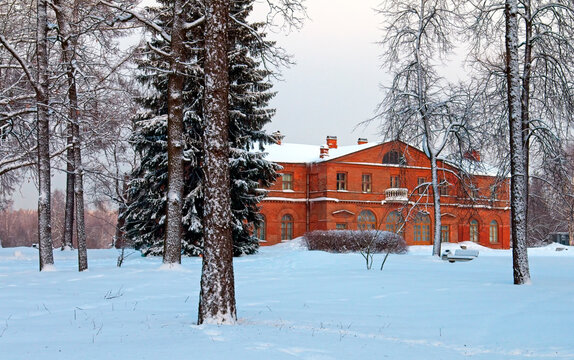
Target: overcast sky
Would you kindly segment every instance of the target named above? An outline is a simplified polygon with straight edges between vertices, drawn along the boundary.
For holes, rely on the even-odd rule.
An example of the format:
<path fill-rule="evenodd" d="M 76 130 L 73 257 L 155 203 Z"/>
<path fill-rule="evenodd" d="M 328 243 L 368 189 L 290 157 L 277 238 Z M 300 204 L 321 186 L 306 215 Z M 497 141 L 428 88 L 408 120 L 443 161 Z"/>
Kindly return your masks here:
<path fill-rule="evenodd" d="M 270 105 L 278 111 L 275 117 L 266 129 L 271 132 L 279 130 L 285 135 L 285 142 L 319 145 L 324 144 L 327 135 L 337 136 L 340 145 L 354 145 L 359 137 L 366 137 L 370 141 L 380 140 L 377 131 L 377 124 L 355 129 L 358 124 L 372 117 L 382 95 L 379 88 L 385 77 L 385 71 L 380 68 L 379 56 L 382 51 L 376 44 L 381 35 L 379 28 L 380 19 L 376 15 L 374 9 L 381 0 L 305 0 L 309 17 L 301 30 L 288 33 L 273 33 L 268 36 L 293 55 L 296 64 L 283 71 L 283 81 L 275 83 L 274 90 L 278 92 Z M 15 208 L 37 208 L 37 190 L 32 179 L 27 179 L 14 197 Z M 55 173 L 51 188 L 65 188 L 64 177 Z"/>
<path fill-rule="evenodd" d="M 285 136 L 284 142 L 312 144 L 323 144 L 327 135 L 337 136 L 341 145 L 355 144 L 358 137 L 366 137 L 371 141 L 379 140 L 376 123 L 368 128 L 355 128 L 357 124 L 372 117 L 382 96 L 380 86 L 385 78 L 385 71 L 381 69 L 379 56 L 382 52 L 376 43 L 382 37 L 379 28 L 380 18 L 375 13 L 374 9 L 381 0 L 305 0 L 309 17 L 300 31 L 295 31 L 288 34 L 274 34 L 270 35 L 295 58 L 296 64 L 283 72 L 284 81 L 276 84 L 275 89 L 278 93 L 271 105 L 277 109 L 277 114 L 267 130 L 273 131 L 280 130 Z"/>

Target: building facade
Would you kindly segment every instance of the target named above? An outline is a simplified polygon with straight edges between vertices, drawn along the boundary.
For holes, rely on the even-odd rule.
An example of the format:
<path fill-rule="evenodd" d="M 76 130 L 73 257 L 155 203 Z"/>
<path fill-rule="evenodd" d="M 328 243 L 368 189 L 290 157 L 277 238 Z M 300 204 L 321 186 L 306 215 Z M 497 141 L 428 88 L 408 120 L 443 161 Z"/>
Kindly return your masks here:
<path fill-rule="evenodd" d="M 338 146 L 336 137 L 329 136 L 324 147 L 283 143 L 278 136 L 278 142 L 267 149 L 269 159 L 283 166 L 282 174 L 268 191 L 268 195 L 261 204 L 261 212 L 265 221 L 255 230 L 263 245 L 271 245 L 301 236 L 307 231 L 347 229 L 378 229 L 396 232 L 404 237 L 408 245 L 432 245 L 434 211 L 432 194 L 430 162 L 423 152 L 402 142 L 397 141 L 375 144 L 362 139 L 354 146 Z M 479 153 L 474 152 L 465 154 L 467 164 L 475 164 L 471 175 L 444 161 L 439 161 L 441 216 L 441 238 L 443 242 L 455 242 L 471 241 L 493 248 L 509 248 L 510 233 L 509 228 L 510 212 L 509 208 L 508 181 L 475 169 L 481 169 Z"/>

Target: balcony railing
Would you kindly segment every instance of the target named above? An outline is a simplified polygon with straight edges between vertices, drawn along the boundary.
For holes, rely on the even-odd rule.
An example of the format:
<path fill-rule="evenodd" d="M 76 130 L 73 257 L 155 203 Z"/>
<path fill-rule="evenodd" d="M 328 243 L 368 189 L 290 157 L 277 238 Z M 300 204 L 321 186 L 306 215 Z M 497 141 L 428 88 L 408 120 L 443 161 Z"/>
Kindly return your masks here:
<path fill-rule="evenodd" d="M 385 201 L 388 202 L 407 202 L 408 200 L 408 189 L 406 188 L 389 188 L 385 190 Z"/>

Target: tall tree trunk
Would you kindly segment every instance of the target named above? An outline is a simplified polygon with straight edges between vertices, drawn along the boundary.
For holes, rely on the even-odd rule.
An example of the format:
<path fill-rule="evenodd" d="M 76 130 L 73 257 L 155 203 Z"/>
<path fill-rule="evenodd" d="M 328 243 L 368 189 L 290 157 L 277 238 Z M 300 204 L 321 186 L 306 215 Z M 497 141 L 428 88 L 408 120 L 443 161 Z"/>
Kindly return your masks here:
<path fill-rule="evenodd" d="M 421 45 L 422 36 L 425 31 L 425 12 L 426 8 L 425 4 L 426 0 L 421 0 L 419 7 L 419 22 L 418 29 L 415 52 L 416 66 L 418 105 L 419 111 L 424 127 L 424 132 L 427 150 L 427 155 L 431 164 L 431 180 L 433 191 L 434 219 L 433 256 L 440 256 L 441 248 L 440 234 L 441 222 L 440 194 L 438 191 L 437 156 L 433 142 L 433 135 L 427 108 L 427 95 L 422 66 L 423 56 L 421 53 Z"/>
<path fill-rule="evenodd" d="M 529 198 L 529 172 L 530 148 L 529 144 L 530 126 L 530 90 L 532 63 L 532 46 L 533 48 L 532 39 L 533 24 L 532 21 L 532 8 L 530 0 L 526 0 L 522 3 L 524 7 L 525 40 L 524 41 L 524 63 L 522 81 L 521 113 L 522 129 L 522 135 L 525 154 L 524 158 L 525 176 L 524 187 L 525 185 L 524 193 L 523 195 L 525 204 L 528 204 Z M 528 237 L 528 207 L 526 207 L 526 234 Z"/>
<path fill-rule="evenodd" d="M 66 193 L 64 221 L 64 230 L 62 242 L 62 250 L 73 248 L 73 234 L 74 212 L 74 167 L 73 165 L 74 159 L 72 126 L 71 122 L 68 122 L 67 127 L 67 144 L 68 148 L 66 158 L 67 162 L 66 189 Z"/>
<path fill-rule="evenodd" d="M 88 266 L 87 253 L 87 241 L 86 237 L 84 212 L 85 208 L 84 203 L 83 178 L 83 166 L 81 156 L 81 140 L 78 119 L 75 119 L 73 128 L 74 132 L 74 165 L 75 169 L 74 178 L 74 185 L 76 216 L 76 228 L 78 244 L 78 267 L 79 271 L 87 270 Z"/>
<path fill-rule="evenodd" d="M 205 46 L 205 85 L 204 108 L 205 127 L 203 144 L 205 155 L 203 164 L 204 178 L 204 198 L 205 202 L 204 219 L 204 247 L 198 324 L 206 323 L 219 324 L 232 324 L 236 322 L 236 310 L 233 265 L 233 250 L 231 228 L 230 184 L 228 131 L 229 125 L 228 98 L 229 86 L 227 44 L 228 2 L 224 0 L 207 0 L 206 5 Z"/>
<path fill-rule="evenodd" d="M 441 229 L 442 225 L 441 218 L 441 210 L 439 184 L 437 168 L 437 158 L 434 152 L 431 152 L 431 181 L 433 194 L 434 216 L 434 224 L 433 249 L 433 256 L 440 256 L 441 252 Z"/>
<path fill-rule="evenodd" d="M 36 46 L 37 68 L 37 89 L 36 93 L 37 105 L 38 171 L 39 190 L 38 209 L 38 228 L 39 262 L 40 271 L 53 264 L 53 247 L 51 229 L 51 203 L 50 164 L 49 133 L 49 89 L 48 66 L 47 33 L 48 33 L 47 0 L 37 0 L 37 42 Z"/>
<path fill-rule="evenodd" d="M 168 138 L 167 142 L 168 160 L 167 212 L 163 259 L 163 264 L 176 264 L 181 263 L 182 212 L 184 179 L 183 158 L 183 102 L 184 70 L 185 53 L 184 42 L 185 37 L 183 0 L 175 0 L 174 7 L 171 41 L 171 69 L 168 82 L 168 120 L 167 124 Z"/>
<path fill-rule="evenodd" d="M 62 4 L 61 0 L 54 0 L 57 21 L 59 26 L 60 40 L 62 51 L 62 59 L 65 67 L 68 84 L 69 116 L 69 120 L 72 132 L 74 180 L 74 190 L 76 227 L 78 246 L 78 267 L 79 271 L 83 271 L 88 268 L 87 257 L 87 250 L 84 211 L 83 178 L 83 168 L 81 154 L 81 143 L 79 119 L 79 112 L 76 77 L 74 63 L 75 58 L 74 54 L 75 50 L 73 39 L 77 34 L 72 28 L 70 21 L 76 18 L 74 11 L 70 11 L 76 6 L 74 2 Z"/>
<path fill-rule="evenodd" d="M 530 282 L 527 248 L 526 243 L 526 206 L 524 194 L 526 186 L 525 151 L 522 133 L 521 102 L 521 85 L 519 71 L 518 40 L 518 25 L 517 18 L 518 8 L 516 0 L 506 0 L 505 7 L 506 33 L 505 43 L 506 47 L 506 63 L 507 89 L 509 112 L 510 145 L 511 157 L 511 230 L 513 245 L 513 266 L 514 284 L 524 284 Z"/>

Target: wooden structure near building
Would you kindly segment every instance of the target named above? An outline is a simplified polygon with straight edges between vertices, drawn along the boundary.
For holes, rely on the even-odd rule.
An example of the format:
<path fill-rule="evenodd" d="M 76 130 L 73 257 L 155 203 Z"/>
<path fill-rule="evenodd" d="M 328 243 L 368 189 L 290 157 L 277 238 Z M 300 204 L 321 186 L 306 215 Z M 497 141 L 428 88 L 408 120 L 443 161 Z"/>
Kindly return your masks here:
<path fill-rule="evenodd" d="M 303 235 L 306 231 L 346 229 L 379 229 L 401 233 L 408 245 L 432 245 L 434 228 L 430 162 L 421 150 L 402 142 L 368 143 L 366 139 L 359 139 L 357 145 L 338 147 L 336 136 L 327 136 L 327 145 L 317 146 L 282 143 L 281 138 L 277 133 L 278 143 L 266 148 L 268 159 L 283 165 L 282 175 L 268 191 L 268 196 L 261 202 L 261 211 L 265 221 L 256 231 L 262 245 L 271 245 Z M 466 153 L 464 162 L 471 170 L 464 171 L 446 161 L 439 161 L 440 194 L 442 221 L 441 239 L 445 242 L 455 242 L 471 241 L 493 248 L 509 248 L 509 204 L 508 179 L 500 179 L 486 171 L 477 152 Z"/>

